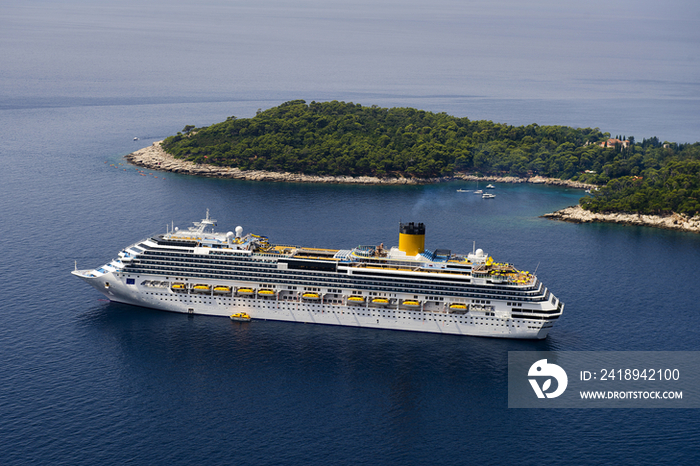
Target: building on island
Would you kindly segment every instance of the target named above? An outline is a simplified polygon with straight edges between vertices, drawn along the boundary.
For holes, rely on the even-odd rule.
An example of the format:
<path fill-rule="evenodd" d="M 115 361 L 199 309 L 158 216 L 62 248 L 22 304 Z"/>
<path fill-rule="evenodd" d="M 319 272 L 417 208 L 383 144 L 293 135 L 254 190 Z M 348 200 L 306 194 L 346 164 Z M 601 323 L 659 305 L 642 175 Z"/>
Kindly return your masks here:
<path fill-rule="evenodd" d="M 606 148 L 613 148 L 617 146 L 618 147 L 625 148 L 625 149 L 629 147 L 630 143 L 629 139 L 622 140 L 614 138 L 610 138 L 606 140 L 601 142 L 600 141 L 600 146 Z"/>

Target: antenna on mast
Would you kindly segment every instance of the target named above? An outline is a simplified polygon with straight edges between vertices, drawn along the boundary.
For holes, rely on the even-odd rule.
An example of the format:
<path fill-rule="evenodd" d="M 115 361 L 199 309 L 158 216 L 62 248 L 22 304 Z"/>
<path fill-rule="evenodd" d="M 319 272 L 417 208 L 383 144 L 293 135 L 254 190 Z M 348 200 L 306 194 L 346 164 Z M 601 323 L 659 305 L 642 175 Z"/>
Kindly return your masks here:
<path fill-rule="evenodd" d="M 540 264 L 540 262 L 538 262 L 538 264 L 535 270 L 534 275 L 536 276 L 538 268 Z"/>

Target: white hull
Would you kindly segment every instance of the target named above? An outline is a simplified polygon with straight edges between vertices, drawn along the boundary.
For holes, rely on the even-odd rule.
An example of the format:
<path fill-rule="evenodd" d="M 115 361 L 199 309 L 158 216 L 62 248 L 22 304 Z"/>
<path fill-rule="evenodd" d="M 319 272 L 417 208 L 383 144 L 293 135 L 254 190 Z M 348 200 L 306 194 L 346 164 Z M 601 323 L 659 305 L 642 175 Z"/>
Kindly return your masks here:
<path fill-rule="evenodd" d="M 136 283 L 127 285 L 124 276 L 110 272 L 98 277 L 90 276 L 92 271 L 77 271 L 71 272 L 86 281 L 112 301 L 172 312 L 228 317 L 235 312 L 247 312 L 253 319 L 283 321 L 409 331 L 475 336 L 526 339 L 542 339 L 546 337 L 552 325 L 551 321 L 531 320 L 511 317 L 505 302 L 493 301 L 493 312 L 486 313 L 479 310 L 470 310 L 463 314 L 451 313 L 447 311 L 429 311 L 404 309 L 396 305 L 381 307 L 354 304 L 348 305 L 296 300 L 279 300 L 275 297 L 267 298 L 252 296 L 246 297 L 242 296 L 176 292 L 167 287 L 151 287 Z M 251 286 L 247 283 L 219 283 L 215 285 L 226 285 L 234 287 Z M 141 275 L 138 281 L 157 280 L 163 277 Z M 110 287 L 104 287 L 107 281 Z"/>

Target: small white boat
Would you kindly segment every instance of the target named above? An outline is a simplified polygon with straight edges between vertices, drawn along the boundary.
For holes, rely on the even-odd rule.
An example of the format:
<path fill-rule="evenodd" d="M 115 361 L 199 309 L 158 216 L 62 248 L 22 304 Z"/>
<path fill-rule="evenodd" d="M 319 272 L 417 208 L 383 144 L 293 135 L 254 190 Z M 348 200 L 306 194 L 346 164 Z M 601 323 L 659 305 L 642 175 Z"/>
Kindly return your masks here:
<path fill-rule="evenodd" d="M 491 184 L 490 184 L 486 186 L 486 189 L 495 189 L 495 186 Z"/>
<path fill-rule="evenodd" d="M 478 189 L 480 190 L 475 190 L 474 193 L 478 195 L 479 194 L 483 194 L 483 190 L 482 190 Z"/>
<path fill-rule="evenodd" d="M 496 197 L 494 194 L 486 193 L 485 192 L 482 196 L 482 199 L 492 199 Z"/>
<path fill-rule="evenodd" d="M 137 141 L 140 139 L 138 137 L 133 137 L 135 138 L 132 140 Z"/>
<path fill-rule="evenodd" d="M 457 192 L 465 193 L 466 192 L 470 192 L 470 190 L 461 189 L 457 189 Z"/>

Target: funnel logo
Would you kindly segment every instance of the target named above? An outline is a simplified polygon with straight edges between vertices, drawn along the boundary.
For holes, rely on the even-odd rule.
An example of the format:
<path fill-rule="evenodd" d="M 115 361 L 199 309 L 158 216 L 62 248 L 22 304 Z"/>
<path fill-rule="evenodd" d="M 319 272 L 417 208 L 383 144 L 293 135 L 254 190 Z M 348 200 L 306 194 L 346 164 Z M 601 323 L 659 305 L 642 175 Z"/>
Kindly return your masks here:
<path fill-rule="evenodd" d="M 568 378 L 566 372 L 559 366 L 555 364 L 551 364 L 547 363 L 547 359 L 542 359 L 535 362 L 530 368 L 528 374 L 529 377 L 537 377 L 541 378 L 548 377 L 543 383 L 541 387 L 536 379 L 532 378 L 528 379 L 538 398 L 555 398 L 561 395 L 565 390 L 568 384 Z M 556 388 L 553 392 L 546 392 L 550 389 L 552 382 L 552 378 L 556 379 L 557 383 Z"/>

